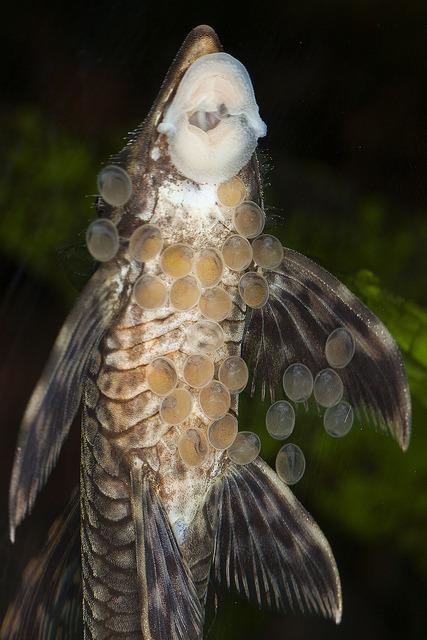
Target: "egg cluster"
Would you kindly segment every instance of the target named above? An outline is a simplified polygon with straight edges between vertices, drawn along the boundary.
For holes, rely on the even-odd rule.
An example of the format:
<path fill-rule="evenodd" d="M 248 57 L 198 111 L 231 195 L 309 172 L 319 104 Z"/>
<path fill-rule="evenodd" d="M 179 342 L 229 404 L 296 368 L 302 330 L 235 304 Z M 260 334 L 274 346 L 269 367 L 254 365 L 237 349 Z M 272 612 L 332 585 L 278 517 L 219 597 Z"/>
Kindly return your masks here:
<path fill-rule="evenodd" d="M 313 378 L 313 374 L 307 366 L 302 363 L 294 363 L 288 366 L 283 376 L 283 388 L 288 400 L 279 400 L 270 406 L 266 415 L 266 427 L 269 434 L 274 438 L 280 440 L 286 439 L 292 434 L 295 424 L 295 411 L 292 403 L 305 403 L 313 395 L 317 405 L 325 409 L 323 420 L 324 428 L 329 435 L 336 438 L 344 436 L 351 430 L 354 418 L 353 408 L 347 401 L 343 400 L 344 388 L 341 378 L 335 370 L 345 368 L 351 361 L 355 352 L 355 342 L 351 333 L 346 328 L 338 327 L 328 336 L 325 347 L 325 356 L 329 367 L 322 370 Z M 305 472 L 305 460 L 304 455 L 300 448 L 296 445 L 289 443 L 281 448 L 276 459 L 276 470 L 280 478 L 288 484 L 292 485 L 299 481 Z"/>
<path fill-rule="evenodd" d="M 262 270 L 276 268 L 283 260 L 283 248 L 278 238 L 264 233 L 265 213 L 256 203 L 246 199 L 247 191 L 242 180 L 236 176 L 217 187 L 217 200 L 232 222 L 233 229 L 219 250 L 214 247 L 204 247 L 197 251 L 191 246 L 182 242 L 165 246 L 160 228 L 152 224 L 144 224 L 133 232 L 128 244 L 128 257 L 140 264 L 158 260 L 156 273 L 144 273 L 136 280 L 133 290 L 133 300 L 142 310 L 156 310 L 168 305 L 176 311 L 186 311 L 197 307 L 200 317 L 189 325 L 186 336 L 187 344 L 191 352 L 178 373 L 173 361 L 163 357 L 154 359 L 148 367 L 147 382 L 149 387 L 161 400 L 159 412 L 163 422 L 172 425 L 180 425 L 190 416 L 196 399 L 200 410 L 210 422 L 206 435 L 198 429 L 188 428 L 180 437 L 178 451 L 183 461 L 190 466 L 198 466 L 206 458 L 209 445 L 218 450 L 227 449 L 229 457 L 237 464 L 248 464 L 260 453 L 260 442 L 255 433 L 244 431 L 238 433 L 236 417 L 230 412 L 232 394 L 241 393 L 248 381 L 247 365 L 239 356 L 229 356 L 218 366 L 215 380 L 215 352 L 225 343 L 221 323 L 232 313 L 232 297 L 220 284 L 226 269 L 241 274 L 238 284 L 238 291 L 244 303 L 251 308 L 261 308 L 268 302 L 269 288 Z M 337 370 L 348 365 L 354 355 L 355 345 L 353 337 L 347 329 L 339 327 L 328 336 L 324 353 L 329 366 L 314 375 L 304 363 L 292 363 L 283 374 L 283 388 L 287 399 L 276 402 L 268 409 L 266 416 L 267 431 L 274 439 L 283 440 L 291 435 L 295 425 L 295 411 L 292 403 L 306 403 L 312 394 L 318 406 L 325 409 L 323 422 L 326 432 L 333 437 L 341 437 L 350 431 L 354 418 L 352 406 L 343 399 L 344 387 Z M 110 219 L 98 219 L 91 224 L 86 235 L 88 248 L 94 258 L 104 262 L 113 259 L 119 249 L 121 240 L 116 227 Z M 131 180 L 124 170 L 116 166 L 108 166 L 98 176 L 98 187 L 104 200 L 114 206 L 121 206 L 129 200 L 132 192 Z M 305 469 L 304 455 L 298 446 L 288 443 L 281 448 L 276 459 L 277 474 L 288 484 L 293 484 L 301 478 Z"/>

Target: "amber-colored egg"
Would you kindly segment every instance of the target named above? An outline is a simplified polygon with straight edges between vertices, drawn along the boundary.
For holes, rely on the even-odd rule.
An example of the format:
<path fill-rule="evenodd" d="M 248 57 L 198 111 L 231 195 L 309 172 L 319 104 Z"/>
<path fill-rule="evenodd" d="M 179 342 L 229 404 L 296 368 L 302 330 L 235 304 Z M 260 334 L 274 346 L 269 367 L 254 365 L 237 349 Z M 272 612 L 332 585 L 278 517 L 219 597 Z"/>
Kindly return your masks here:
<path fill-rule="evenodd" d="M 151 362 L 147 367 L 147 384 L 152 391 L 158 395 L 165 396 L 173 390 L 176 386 L 178 377 L 173 362 L 167 358 L 159 357 L 151 361 Z"/>
<path fill-rule="evenodd" d="M 204 291 L 200 298 L 199 305 L 200 310 L 207 319 L 219 322 L 225 319 L 230 314 L 232 307 L 232 301 L 230 295 L 225 290 L 217 286 L 212 288 L 211 288 Z"/>
<path fill-rule="evenodd" d="M 219 201 L 224 207 L 231 208 L 237 207 L 245 199 L 246 193 L 246 188 L 242 180 L 237 175 L 226 182 L 219 185 L 217 189 L 217 196 Z"/>
<path fill-rule="evenodd" d="M 192 270 L 194 253 L 191 247 L 182 243 L 177 243 L 166 248 L 161 255 L 160 264 L 164 273 L 174 278 L 180 278 L 189 274 Z"/>
<path fill-rule="evenodd" d="M 199 429 L 190 428 L 181 436 L 178 442 L 178 452 L 183 462 L 190 467 L 196 467 L 201 465 L 207 456 L 208 450 L 207 440 L 204 434 Z"/>
<path fill-rule="evenodd" d="M 163 245 L 163 241 L 160 230 L 157 226 L 149 224 L 145 224 L 134 231 L 129 241 L 129 253 L 131 257 L 138 262 L 143 263 L 147 262 L 158 256 L 161 251 Z"/>
<path fill-rule="evenodd" d="M 142 276 L 134 283 L 133 293 L 135 301 L 143 310 L 153 310 L 163 307 L 167 302 L 167 288 L 160 277 L 147 274 Z"/>
<path fill-rule="evenodd" d="M 200 388 L 205 386 L 213 379 L 214 373 L 214 364 L 212 360 L 209 356 L 202 354 L 195 354 L 188 356 L 183 367 L 183 377 L 186 383 L 191 387 L 196 388 Z"/>
<path fill-rule="evenodd" d="M 190 309 L 196 305 L 199 300 L 201 292 L 198 282 L 193 276 L 189 275 L 175 280 L 171 287 L 169 297 L 171 305 L 176 309 L 182 311 Z"/>
<path fill-rule="evenodd" d="M 194 272 L 198 279 L 202 287 L 212 287 L 218 284 L 223 274 L 224 266 L 221 254 L 216 249 L 210 248 L 205 248 L 197 253 L 194 260 Z"/>

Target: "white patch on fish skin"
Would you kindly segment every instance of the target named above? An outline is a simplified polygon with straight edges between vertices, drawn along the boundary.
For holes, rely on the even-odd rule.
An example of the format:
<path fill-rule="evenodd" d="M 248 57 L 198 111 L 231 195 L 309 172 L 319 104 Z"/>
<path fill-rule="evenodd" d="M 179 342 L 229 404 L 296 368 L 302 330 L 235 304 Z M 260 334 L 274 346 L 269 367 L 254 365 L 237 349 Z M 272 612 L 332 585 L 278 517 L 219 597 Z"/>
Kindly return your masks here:
<path fill-rule="evenodd" d="M 196 219 L 201 219 L 205 222 L 207 218 L 213 214 L 216 219 L 223 217 L 217 204 L 216 185 L 204 185 L 200 186 L 184 179 L 182 182 L 166 182 L 159 187 L 159 201 L 170 204 L 179 209 L 184 211 L 187 217 L 192 217 Z"/>
<path fill-rule="evenodd" d="M 156 161 L 159 159 L 161 155 L 160 150 L 157 146 L 154 146 L 151 151 L 150 156 L 152 160 Z"/>

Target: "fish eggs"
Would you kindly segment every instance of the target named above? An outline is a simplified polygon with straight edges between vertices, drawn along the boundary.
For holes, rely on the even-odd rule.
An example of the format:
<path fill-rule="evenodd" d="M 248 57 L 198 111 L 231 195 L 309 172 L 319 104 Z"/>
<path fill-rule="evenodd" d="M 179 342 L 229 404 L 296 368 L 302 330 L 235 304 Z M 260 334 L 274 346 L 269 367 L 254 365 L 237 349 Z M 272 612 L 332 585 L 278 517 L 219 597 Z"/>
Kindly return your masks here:
<path fill-rule="evenodd" d="M 271 235 L 263 234 L 255 239 L 252 244 L 254 262 L 263 268 L 269 268 L 271 269 L 277 267 L 282 262 L 284 254 L 283 246 L 278 239 Z"/>
<path fill-rule="evenodd" d="M 234 271 L 244 271 L 250 264 L 252 262 L 253 254 L 252 246 L 247 239 L 235 234 L 226 239 L 222 247 L 222 255 L 225 263 L 228 268 Z"/>
<path fill-rule="evenodd" d="M 184 463 L 190 467 L 196 467 L 201 465 L 207 456 L 208 450 L 207 440 L 204 434 L 199 429 L 190 428 L 183 433 L 179 439 L 178 444 L 178 453 Z"/>
<path fill-rule="evenodd" d="M 245 361 L 240 356 L 230 356 L 224 360 L 220 366 L 218 373 L 218 378 L 227 388 L 232 393 L 237 393 L 242 391 L 246 387 L 249 377 L 249 372 Z"/>
<path fill-rule="evenodd" d="M 306 465 L 305 458 L 301 448 L 294 444 L 290 443 L 283 446 L 279 451 L 276 458 L 276 471 L 280 479 L 288 485 L 294 485 L 303 477 Z"/>
<path fill-rule="evenodd" d="M 232 307 L 232 303 L 231 296 L 223 289 L 221 287 L 215 286 L 204 291 L 201 296 L 199 302 L 199 307 L 202 314 L 205 318 L 218 322 L 222 321 L 230 314 Z"/>
<path fill-rule="evenodd" d="M 193 405 L 193 399 L 191 394 L 186 388 L 176 388 L 163 398 L 159 411 L 161 417 L 165 423 L 172 425 L 177 425 L 183 422 L 191 413 Z"/>
<path fill-rule="evenodd" d="M 223 450 L 231 446 L 235 439 L 238 431 L 238 423 L 237 418 L 228 412 L 225 416 L 216 420 L 209 426 L 207 434 L 209 443 L 217 450 Z"/>
<path fill-rule="evenodd" d="M 205 248 L 197 253 L 194 259 L 194 272 L 203 287 L 212 287 L 218 284 L 221 279 L 224 270 L 224 266 L 221 254 L 215 248 Z"/>
<path fill-rule="evenodd" d="M 235 463 L 239 465 L 245 465 L 254 461 L 259 455 L 261 448 L 261 443 L 257 434 L 249 431 L 241 431 L 243 432 L 238 432 L 233 443 L 227 450 L 229 458 Z"/>
<path fill-rule="evenodd" d="M 118 207 L 124 205 L 129 199 L 132 193 L 132 185 L 131 180 L 127 172 L 121 167 L 113 165 L 109 165 L 102 169 L 97 178 L 97 184 L 99 192 L 104 201 L 113 206 Z"/>
<path fill-rule="evenodd" d="M 179 278 L 184 277 L 190 273 L 192 269 L 194 253 L 191 247 L 182 243 L 177 243 L 166 248 L 161 255 L 160 266 L 165 274 L 174 278 Z"/>
<path fill-rule="evenodd" d="M 147 367 L 147 383 L 151 391 L 160 396 L 165 396 L 171 392 L 176 387 L 178 376 L 174 365 L 172 361 L 164 357 L 159 357 L 152 360 L 150 364 Z"/>
<path fill-rule="evenodd" d="M 156 258 L 162 249 L 163 241 L 160 230 L 157 226 L 150 224 L 145 224 L 134 231 L 129 240 L 129 251 L 130 257 L 140 263 L 144 263 Z"/>
<path fill-rule="evenodd" d="M 243 182 L 239 177 L 236 176 L 225 182 L 219 185 L 217 189 L 217 196 L 221 205 L 228 208 L 234 208 L 243 202 L 246 195 L 246 188 Z"/>
<path fill-rule="evenodd" d="M 244 201 L 235 210 L 233 214 L 233 224 L 238 234 L 246 238 L 254 238 L 262 232 L 265 224 L 265 215 L 262 209 L 255 203 L 251 201 Z"/>
<path fill-rule="evenodd" d="M 343 384 L 341 378 L 334 370 L 327 368 L 318 373 L 314 381 L 314 397 L 318 404 L 323 407 L 331 407 L 341 400 L 343 393 Z"/>
<path fill-rule="evenodd" d="M 212 353 L 222 346 L 224 343 L 224 334 L 222 328 L 218 323 L 207 320 L 199 320 L 187 329 L 187 338 L 188 344 L 194 349 L 206 353 Z"/>
<path fill-rule="evenodd" d="M 106 262 L 114 258 L 118 251 L 119 247 L 119 235 L 116 227 L 112 221 L 106 218 L 102 218 L 94 221 L 90 224 L 86 232 L 86 244 L 89 251 L 93 258 L 100 262 Z"/>
<path fill-rule="evenodd" d="M 313 377 L 311 372 L 306 365 L 299 363 L 294 363 L 287 368 L 283 376 L 283 388 L 288 398 L 295 402 L 305 402 L 310 396 L 313 390 Z"/>
<path fill-rule="evenodd" d="M 153 310 L 163 307 L 167 302 L 167 298 L 168 294 L 166 285 L 163 282 L 160 277 L 146 274 L 139 277 L 134 284 L 133 293 L 135 301 L 138 305 L 140 307 L 145 310 Z"/>
<path fill-rule="evenodd" d="M 246 272 L 240 279 L 238 287 L 240 295 L 246 305 L 252 308 L 261 308 L 267 303 L 269 295 L 269 289 L 268 284 L 265 278 L 256 272 Z"/>
<path fill-rule="evenodd" d="M 223 417 L 229 411 L 231 400 L 229 391 L 220 381 L 213 380 L 199 391 L 199 403 L 202 410 L 207 417 L 213 420 Z"/>
<path fill-rule="evenodd" d="M 325 355 L 329 365 L 334 368 L 342 368 L 348 365 L 352 359 L 355 352 L 355 342 L 351 333 L 346 328 L 339 327 L 330 334 L 327 339 L 325 349 Z"/>
<path fill-rule="evenodd" d="M 189 275 L 175 280 L 170 288 L 169 297 L 171 305 L 176 309 L 180 311 L 184 311 L 190 309 L 196 305 L 200 297 L 201 291 L 197 281 L 193 276 Z"/>
<path fill-rule="evenodd" d="M 354 419 L 354 413 L 350 404 L 344 401 L 340 401 L 335 405 L 326 409 L 323 419 L 325 431 L 331 436 L 336 438 L 344 436 L 348 434 L 352 427 Z"/>
<path fill-rule="evenodd" d="M 290 436 L 294 429 L 295 421 L 295 412 L 293 406 L 288 401 L 280 400 L 271 405 L 268 410 L 266 416 L 266 427 L 268 432 L 274 439 L 281 440 Z"/>
<path fill-rule="evenodd" d="M 185 381 L 190 387 L 199 388 L 206 386 L 213 378 L 214 374 L 214 364 L 211 358 L 203 354 L 194 354 L 189 356 L 188 356 L 184 364 L 182 373 Z"/>

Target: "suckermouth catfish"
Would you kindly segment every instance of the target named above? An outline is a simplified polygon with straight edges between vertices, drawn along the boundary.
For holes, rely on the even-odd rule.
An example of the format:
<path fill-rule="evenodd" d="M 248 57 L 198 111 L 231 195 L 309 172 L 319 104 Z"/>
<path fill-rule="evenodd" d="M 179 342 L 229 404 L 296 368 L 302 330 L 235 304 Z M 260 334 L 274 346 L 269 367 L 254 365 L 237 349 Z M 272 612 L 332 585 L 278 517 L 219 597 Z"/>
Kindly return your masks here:
<path fill-rule="evenodd" d="M 322 268 L 264 232 L 265 212 L 256 144 L 268 132 L 259 112 L 248 71 L 238 60 L 224 52 L 213 29 L 203 25 L 190 32 L 169 71 L 149 115 L 121 153 L 99 175 L 98 219 L 87 230 L 87 245 L 98 266 L 60 332 L 45 369 L 24 413 L 9 492 L 11 540 L 50 475 L 77 411 L 82 409 L 81 482 L 66 514 L 51 531 L 46 549 L 25 573 L 22 586 L 3 623 L 1 638 L 50 639 L 83 637 L 87 639 L 193 640 L 202 638 L 208 592 L 230 588 L 264 608 L 310 610 L 340 622 L 342 610 L 340 580 L 332 552 L 323 534 L 288 488 L 303 474 L 304 462 L 300 448 L 284 444 L 278 455 L 275 473 L 261 458 L 258 435 L 238 428 L 238 400 L 241 389 L 271 400 L 266 423 L 271 436 L 284 440 L 292 431 L 296 404 L 307 402 L 312 393 L 331 435 L 344 435 L 354 418 L 390 432 L 404 450 L 409 445 L 410 405 L 406 376 L 400 353 L 386 328 L 347 288 Z M 287 399 L 275 400 L 280 388 Z"/>

